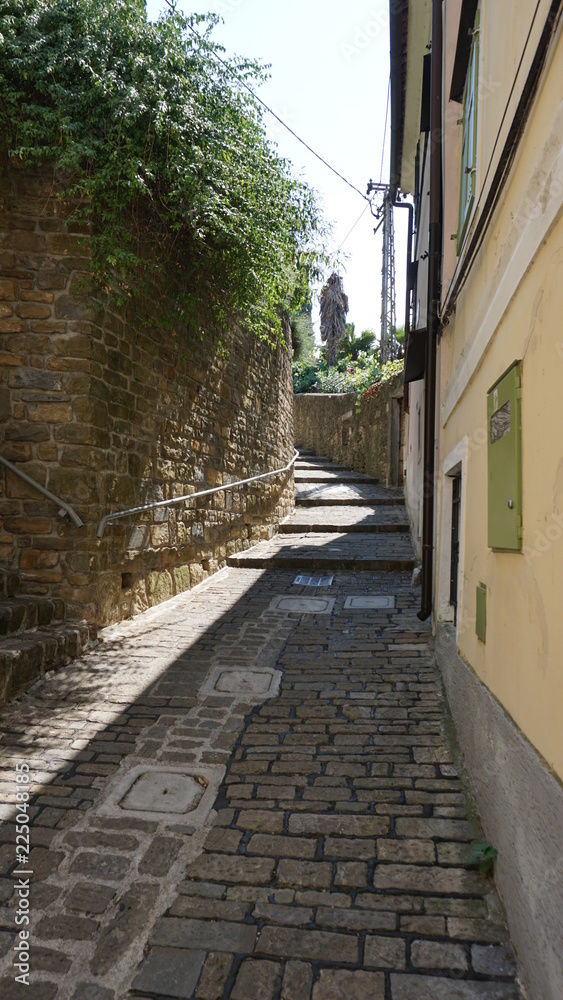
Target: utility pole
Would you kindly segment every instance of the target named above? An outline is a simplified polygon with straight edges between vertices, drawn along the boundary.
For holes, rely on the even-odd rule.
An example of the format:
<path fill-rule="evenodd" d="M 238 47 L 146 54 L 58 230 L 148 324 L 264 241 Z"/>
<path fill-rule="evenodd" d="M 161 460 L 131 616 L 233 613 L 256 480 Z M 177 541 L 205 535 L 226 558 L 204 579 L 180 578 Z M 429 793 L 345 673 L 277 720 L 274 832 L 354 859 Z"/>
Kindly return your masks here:
<path fill-rule="evenodd" d="M 383 242 L 382 265 L 382 298 L 381 321 L 381 359 L 383 363 L 397 358 L 396 322 L 395 285 L 395 262 L 393 210 L 390 190 L 388 189 L 384 196 L 383 205 Z"/>
<path fill-rule="evenodd" d="M 398 355 L 398 346 L 396 336 L 396 303 L 394 226 L 392 193 L 389 185 L 375 183 L 370 179 L 367 189 L 368 197 L 373 191 L 382 195 L 382 202 L 372 213 L 379 223 L 374 230 L 374 235 L 383 226 L 382 275 L 381 310 L 380 355 L 382 363 L 396 359 Z"/>

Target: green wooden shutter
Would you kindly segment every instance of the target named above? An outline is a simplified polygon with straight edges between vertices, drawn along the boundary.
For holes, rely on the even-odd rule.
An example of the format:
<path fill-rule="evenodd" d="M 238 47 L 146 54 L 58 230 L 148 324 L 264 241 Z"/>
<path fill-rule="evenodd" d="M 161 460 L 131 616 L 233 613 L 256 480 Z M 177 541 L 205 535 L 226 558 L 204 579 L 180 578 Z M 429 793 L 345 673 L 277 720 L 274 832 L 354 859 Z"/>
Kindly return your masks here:
<path fill-rule="evenodd" d="M 470 55 L 463 99 L 463 120 L 460 187 L 459 212 L 457 239 L 457 252 L 459 256 L 473 206 L 475 196 L 476 176 L 478 74 L 479 52 L 479 33 L 480 13 L 478 8 L 476 15 Z"/>

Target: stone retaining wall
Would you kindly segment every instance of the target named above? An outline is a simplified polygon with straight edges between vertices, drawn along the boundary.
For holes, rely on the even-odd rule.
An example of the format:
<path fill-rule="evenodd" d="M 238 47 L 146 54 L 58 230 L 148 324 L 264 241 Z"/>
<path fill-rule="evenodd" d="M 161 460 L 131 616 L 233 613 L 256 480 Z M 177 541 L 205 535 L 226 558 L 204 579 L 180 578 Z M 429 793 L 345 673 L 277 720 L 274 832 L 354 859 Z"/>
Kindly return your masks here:
<path fill-rule="evenodd" d="M 73 506 L 86 524 L 80 529 L 57 515 L 56 506 L 0 465 L 2 517 L 0 536 L 1 587 L 4 595 L 18 593 L 63 598 L 69 616 L 103 624 L 128 616 L 192 586 L 225 564 L 227 556 L 273 534 L 293 503 L 293 475 L 285 474 L 227 493 L 108 524 L 102 542 L 95 537 L 99 519 L 109 512 L 205 489 L 285 466 L 292 456 L 293 436 L 290 358 L 280 345 L 275 350 L 239 329 L 224 336 L 222 354 L 197 341 L 176 341 L 159 320 L 158 306 L 149 301 L 115 312 L 85 295 L 82 277 L 88 266 L 88 246 L 83 233 L 63 224 L 64 206 L 57 199 L 52 176 L 10 168 L 0 176 L 0 431 L 1 455 Z"/>
<path fill-rule="evenodd" d="M 372 475 L 386 485 L 402 484 L 402 459 L 400 454 L 401 421 L 404 374 L 400 373 L 391 380 L 370 391 L 362 401 L 360 411 L 356 412 L 356 394 L 294 394 L 295 437 L 298 446 L 362 472 Z"/>

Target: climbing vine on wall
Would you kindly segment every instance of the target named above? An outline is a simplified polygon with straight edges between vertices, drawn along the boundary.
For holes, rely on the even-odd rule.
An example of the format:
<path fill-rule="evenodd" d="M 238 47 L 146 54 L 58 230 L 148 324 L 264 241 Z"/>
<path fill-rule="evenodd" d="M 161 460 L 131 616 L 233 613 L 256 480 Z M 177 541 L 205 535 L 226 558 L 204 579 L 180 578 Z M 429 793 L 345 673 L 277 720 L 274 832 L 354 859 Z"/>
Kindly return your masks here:
<path fill-rule="evenodd" d="M 171 326 L 181 317 L 197 328 L 221 325 L 237 317 L 261 337 L 280 330 L 279 306 L 298 308 L 322 268 L 324 229 L 313 190 L 293 177 L 289 165 L 265 138 L 261 107 L 242 83 L 255 89 L 265 77 L 265 69 L 254 61 L 229 57 L 211 37 L 216 18 L 168 11 L 155 23 L 147 23 L 144 0 L 0 0 L 0 134 L 7 154 L 31 165 L 50 163 L 72 218 L 81 220 L 89 232 L 93 272 L 100 287 L 116 289 L 122 300 L 141 291 L 149 283 L 165 288 Z"/>

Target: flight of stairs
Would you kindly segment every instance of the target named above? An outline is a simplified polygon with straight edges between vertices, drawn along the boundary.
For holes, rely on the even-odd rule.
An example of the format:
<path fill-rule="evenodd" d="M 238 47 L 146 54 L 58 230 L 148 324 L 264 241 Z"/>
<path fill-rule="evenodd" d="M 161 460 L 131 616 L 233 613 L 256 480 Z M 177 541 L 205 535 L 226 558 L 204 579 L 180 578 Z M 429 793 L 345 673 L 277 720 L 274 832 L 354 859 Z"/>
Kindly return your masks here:
<path fill-rule="evenodd" d="M 63 600 L 21 596 L 0 600 L 0 705 L 23 692 L 40 679 L 49 671 L 65 665 L 83 653 L 89 646 L 95 635 L 95 629 L 84 622 L 68 622 L 64 620 L 64 605 Z"/>
<path fill-rule="evenodd" d="M 377 480 L 302 451 L 295 467 L 296 509 L 280 526 L 278 535 L 269 541 L 231 556 L 227 564 L 238 567 L 310 569 L 319 571 L 356 570 L 406 571 L 415 568 L 416 560 L 409 532 L 409 525 L 402 490 L 380 486 Z"/>

